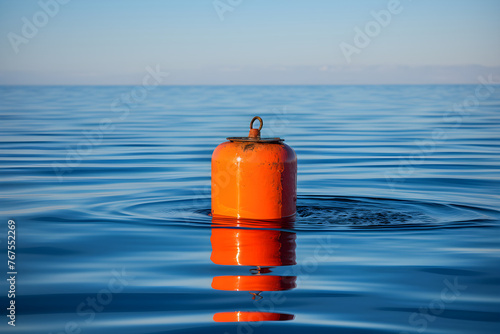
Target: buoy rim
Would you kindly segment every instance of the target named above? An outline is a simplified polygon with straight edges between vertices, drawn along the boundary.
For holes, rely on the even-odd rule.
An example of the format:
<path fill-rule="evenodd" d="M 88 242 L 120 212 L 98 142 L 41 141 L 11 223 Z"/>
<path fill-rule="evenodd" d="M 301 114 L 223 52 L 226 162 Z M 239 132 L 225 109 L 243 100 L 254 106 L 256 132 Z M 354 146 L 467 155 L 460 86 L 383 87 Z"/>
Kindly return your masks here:
<path fill-rule="evenodd" d="M 286 140 L 278 137 L 272 138 L 270 138 L 250 137 L 227 137 L 226 139 L 232 142 L 249 142 L 268 143 L 281 143 Z"/>

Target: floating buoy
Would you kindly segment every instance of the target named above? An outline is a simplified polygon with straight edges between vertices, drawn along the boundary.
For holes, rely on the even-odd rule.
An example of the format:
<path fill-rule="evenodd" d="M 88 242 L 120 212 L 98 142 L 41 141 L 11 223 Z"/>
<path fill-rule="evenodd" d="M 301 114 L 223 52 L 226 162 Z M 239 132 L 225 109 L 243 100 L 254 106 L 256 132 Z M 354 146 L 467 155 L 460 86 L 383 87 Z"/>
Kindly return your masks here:
<path fill-rule="evenodd" d="M 255 116 L 250 123 L 250 131 L 248 137 L 229 137 L 227 142 L 221 144 L 213 151 L 212 160 L 211 189 L 212 193 L 212 215 L 251 219 L 271 220 L 294 217 L 296 210 L 297 159 L 294 150 L 289 146 L 283 143 L 284 139 L 278 138 L 261 138 L 260 131 L 263 126 L 262 118 Z M 260 124 L 259 128 L 253 128 L 253 124 L 258 119 Z"/>

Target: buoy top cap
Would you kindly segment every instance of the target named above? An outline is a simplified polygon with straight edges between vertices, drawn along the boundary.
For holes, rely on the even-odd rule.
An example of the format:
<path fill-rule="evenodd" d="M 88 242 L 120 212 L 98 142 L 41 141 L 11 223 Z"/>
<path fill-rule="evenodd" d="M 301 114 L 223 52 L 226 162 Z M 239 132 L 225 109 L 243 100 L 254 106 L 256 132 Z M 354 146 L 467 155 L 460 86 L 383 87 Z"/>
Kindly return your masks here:
<path fill-rule="evenodd" d="M 249 142 L 272 143 L 280 143 L 284 141 L 285 140 L 277 137 L 273 138 L 261 138 L 260 135 L 260 130 L 262 129 L 263 125 L 263 121 L 261 117 L 257 116 L 256 116 L 251 120 L 250 125 L 250 129 L 248 137 L 231 137 L 225 138 L 228 140 L 232 142 Z M 253 124 L 255 120 L 259 120 L 260 123 L 259 128 L 253 128 Z"/>

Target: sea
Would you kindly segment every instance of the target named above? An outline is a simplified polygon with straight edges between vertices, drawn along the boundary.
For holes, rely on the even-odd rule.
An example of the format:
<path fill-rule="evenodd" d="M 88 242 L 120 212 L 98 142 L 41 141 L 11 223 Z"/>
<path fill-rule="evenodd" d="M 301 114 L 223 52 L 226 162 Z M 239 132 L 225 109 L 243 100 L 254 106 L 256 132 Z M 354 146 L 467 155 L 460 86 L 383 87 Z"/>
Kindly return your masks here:
<path fill-rule="evenodd" d="M 500 87 L 483 80 L 471 85 L 239 86 L 0 86 L 0 248 L 1 252 L 0 331 L 4 333 L 219 333 L 223 334 L 298 333 L 390 333 L 399 334 L 500 333 Z M 296 151 L 298 163 L 296 220 L 286 223 L 217 221 L 210 216 L 211 153 L 229 137 L 247 136 L 250 120 L 257 115 L 263 119 L 262 137 L 280 137 Z"/>

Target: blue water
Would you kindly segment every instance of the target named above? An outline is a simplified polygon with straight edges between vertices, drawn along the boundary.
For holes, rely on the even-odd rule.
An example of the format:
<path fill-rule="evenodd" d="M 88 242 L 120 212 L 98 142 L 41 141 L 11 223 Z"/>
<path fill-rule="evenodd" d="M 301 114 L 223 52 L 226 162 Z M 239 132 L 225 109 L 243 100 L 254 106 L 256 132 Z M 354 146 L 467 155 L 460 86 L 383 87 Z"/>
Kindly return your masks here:
<path fill-rule="evenodd" d="M 305 86 L 157 87 L 145 92 L 133 87 L 0 87 L 0 201 L 2 272 L 7 273 L 7 223 L 10 218 L 16 222 L 16 328 L 7 325 L 8 286 L 2 278 L 0 331 L 16 333 L 301 333 L 500 333 L 500 86 L 457 85 L 453 86 Z M 228 136 L 246 136 L 250 119 L 257 114 L 264 119 L 263 137 L 283 137 L 298 155 L 298 212 L 296 222 L 278 227 L 259 223 L 240 228 L 230 222 L 212 222 L 210 215 L 210 162 L 212 150 Z M 211 258 L 217 232 L 255 233 L 251 243 L 241 246 L 241 252 L 259 252 L 265 242 L 275 242 L 283 250 L 283 266 L 214 264 Z M 213 288 L 216 276 L 244 277 L 253 281 L 268 275 L 287 280 L 279 291 L 253 291 Z M 265 320 L 259 314 L 279 314 L 271 321 L 219 322 L 222 312 L 253 312 L 254 320 Z M 238 249 L 231 238 L 223 247 L 230 253 Z"/>

